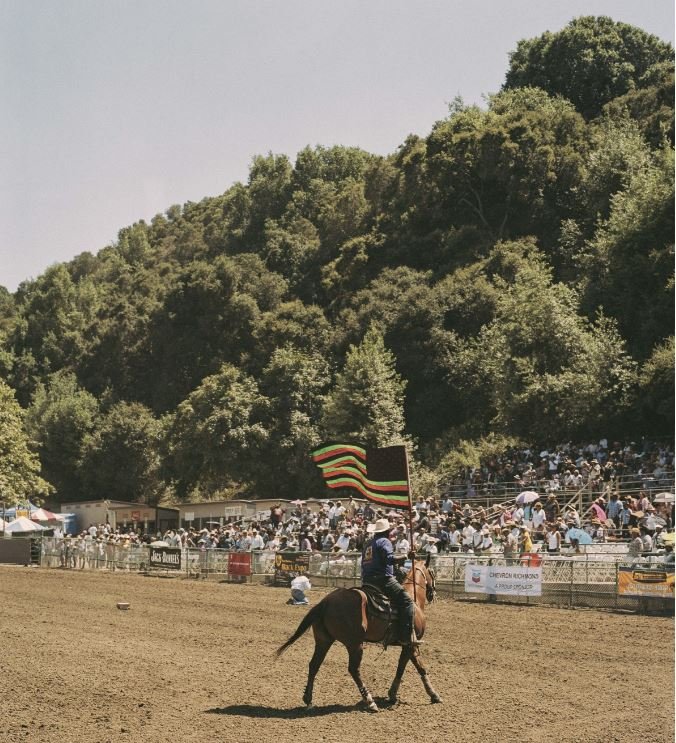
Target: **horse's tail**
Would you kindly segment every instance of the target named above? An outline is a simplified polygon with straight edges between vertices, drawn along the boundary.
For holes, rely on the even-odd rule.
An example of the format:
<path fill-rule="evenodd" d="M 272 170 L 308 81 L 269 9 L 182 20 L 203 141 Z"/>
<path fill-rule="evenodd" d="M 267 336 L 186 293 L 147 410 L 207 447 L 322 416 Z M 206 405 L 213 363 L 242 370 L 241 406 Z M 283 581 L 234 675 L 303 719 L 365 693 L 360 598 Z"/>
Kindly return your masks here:
<path fill-rule="evenodd" d="M 296 630 L 288 640 L 276 650 L 276 657 L 279 657 L 282 653 L 305 633 L 315 622 L 323 617 L 324 609 L 324 599 L 308 611 Z"/>

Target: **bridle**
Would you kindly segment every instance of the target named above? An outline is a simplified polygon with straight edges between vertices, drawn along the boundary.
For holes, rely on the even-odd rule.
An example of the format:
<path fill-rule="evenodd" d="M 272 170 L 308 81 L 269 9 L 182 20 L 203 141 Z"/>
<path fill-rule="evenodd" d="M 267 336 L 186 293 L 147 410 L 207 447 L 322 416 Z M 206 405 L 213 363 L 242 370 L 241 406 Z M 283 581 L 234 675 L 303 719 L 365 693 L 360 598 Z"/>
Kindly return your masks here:
<path fill-rule="evenodd" d="M 412 570 L 412 575 L 415 576 L 416 573 L 420 573 L 423 577 L 425 586 L 426 601 L 431 604 L 436 598 L 435 575 L 431 567 L 426 567 L 426 571 L 414 564 Z M 414 577 L 410 577 L 405 580 L 403 585 L 416 583 Z M 427 574 L 429 574 L 430 581 L 427 580 Z"/>
<path fill-rule="evenodd" d="M 427 569 L 429 573 L 430 577 L 430 583 L 426 583 L 426 597 L 428 602 L 431 603 L 436 600 L 436 583 L 435 574 L 432 568 L 428 567 Z"/>

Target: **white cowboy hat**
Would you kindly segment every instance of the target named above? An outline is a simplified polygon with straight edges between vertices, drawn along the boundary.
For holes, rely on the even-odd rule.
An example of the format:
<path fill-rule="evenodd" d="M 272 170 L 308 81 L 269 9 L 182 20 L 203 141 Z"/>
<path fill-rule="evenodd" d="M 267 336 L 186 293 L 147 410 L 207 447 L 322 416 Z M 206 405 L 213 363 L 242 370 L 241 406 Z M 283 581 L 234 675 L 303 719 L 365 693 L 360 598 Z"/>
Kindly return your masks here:
<path fill-rule="evenodd" d="M 387 518 L 380 518 L 373 524 L 368 524 L 367 529 L 367 533 L 379 533 L 384 531 L 388 531 L 392 529 L 392 525 Z"/>

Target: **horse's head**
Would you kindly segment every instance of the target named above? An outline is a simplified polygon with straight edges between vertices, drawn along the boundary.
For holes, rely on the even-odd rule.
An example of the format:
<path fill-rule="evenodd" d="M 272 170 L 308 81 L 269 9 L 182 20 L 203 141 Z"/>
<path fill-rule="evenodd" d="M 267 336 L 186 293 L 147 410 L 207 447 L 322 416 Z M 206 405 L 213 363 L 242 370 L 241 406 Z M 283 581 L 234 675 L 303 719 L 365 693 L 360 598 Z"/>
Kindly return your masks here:
<path fill-rule="evenodd" d="M 433 570 L 430 566 L 431 560 L 431 554 L 428 554 L 425 562 L 426 578 L 426 598 L 429 603 L 432 603 L 436 597 L 436 587 L 435 574 Z"/>
<path fill-rule="evenodd" d="M 433 569 L 430 567 L 431 557 L 429 553 L 424 561 L 416 561 L 412 567 L 412 571 L 414 574 L 414 580 L 417 580 L 420 575 L 424 580 L 424 584 L 426 601 L 430 603 L 434 601 L 436 597 L 436 590 L 435 575 Z"/>

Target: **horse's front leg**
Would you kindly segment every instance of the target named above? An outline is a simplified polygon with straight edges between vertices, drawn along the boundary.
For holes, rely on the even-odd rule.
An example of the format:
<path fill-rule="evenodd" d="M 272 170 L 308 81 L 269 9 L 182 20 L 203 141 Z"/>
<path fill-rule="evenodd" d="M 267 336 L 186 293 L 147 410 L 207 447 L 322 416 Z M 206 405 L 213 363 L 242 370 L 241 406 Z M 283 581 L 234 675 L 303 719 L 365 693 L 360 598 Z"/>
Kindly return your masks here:
<path fill-rule="evenodd" d="M 400 685 L 406 666 L 412 655 L 412 647 L 406 645 L 401 647 L 401 652 L 395 677 L 388 692 L 388 698 L 391 703 L 396 703 Z"/>
<path fill-rule="evenodd" d="M 411 662 L 413 663 L 421 678 L 426 691 L 430 697 L 432 703 L 441 703 L 442 699 L 434 689 L 431 684 L 426 670 L 420 658 L 420 652 L 418 648 L 414 648 L 411 654 Z"/>
<path fill-rule="evenodd" d="M 370 693 L 363 683 L 360 673 L 360 667 L 363 656 L 363 643 L 356 646 L 348 647 L 349 660 L 348 669 L 350 674 L 355 682 L 364 702 L 369 710 L 375 712 L 379 711 L 378 707 Z"/>
<path fill-rule="evenodd" d="M 303 696 L 303 702 L 310 707 L 312 703 L 314 681 L 318 671 L 324 661 L 325 657 L 333 642 L 332 638 L 317 636 L 320 634 L 315 632 L 315 649 L 309 664 L 309 668 L 308 679 Z"/>

